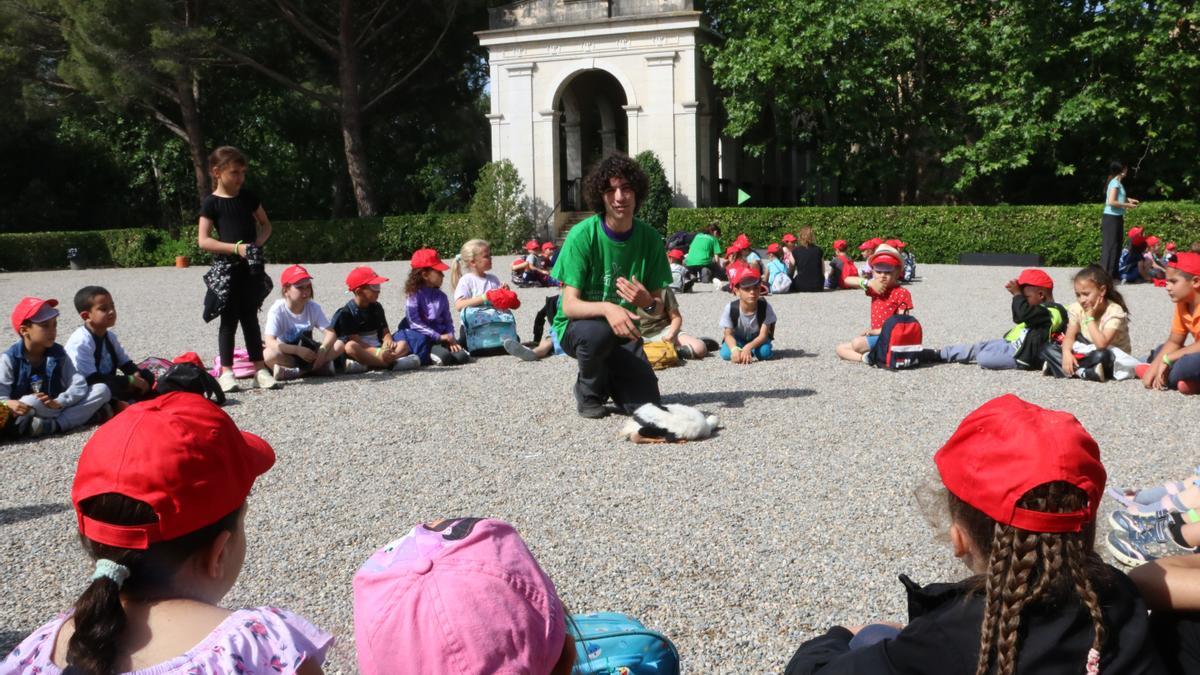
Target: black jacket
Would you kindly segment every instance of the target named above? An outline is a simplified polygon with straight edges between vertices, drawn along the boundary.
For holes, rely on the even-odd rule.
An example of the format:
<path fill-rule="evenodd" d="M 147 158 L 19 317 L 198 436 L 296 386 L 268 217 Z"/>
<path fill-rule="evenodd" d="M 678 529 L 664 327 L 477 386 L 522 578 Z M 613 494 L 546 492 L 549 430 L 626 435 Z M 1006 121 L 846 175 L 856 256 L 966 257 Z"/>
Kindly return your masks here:
<path fill-rule="evenodd" d="M 1052 334 L 1065 332 L 1068 320 L 1067 310 L 1059 303 L 1048 302 L 1037 305 L 1030 305 L 1023 295 L 1019 293 L 1013 296 L 1012 307 L 1012 316 L 1015 324 L 1023 324 L 1028 329 L 1022 342 L 1013 359 L 1024 369 L 1041 369 L 1043 364 L 1041 353 L 1044 346 L 1050 342 Z"/>
<path fill-rule="evenodd" d="M 826 634 L 803 643 L 789 662 L 784 675 L 904 674 L 921 675 L 973 675 L 976 669 L 985 599 L 963 583 L 919 586 L 904 576 L 899 577 L 907 587 L 910 621 L 898 637 L 850 652 L 851 633 L 843 627 L 833 627 Z M 1019 628 L 1017 671 L 1021 675 L 1082 675 L 1093 638 L 1092 622 L 1086 608 L 1074 599 L 1069 608 L 1042 605 L 1025 608 Z M 1108 636 L 1101 651 L 1100 672 L 1104 675 L 1164 675 L 1166 671 L 1150 637 L 1147 609 L 1129 578 L 1112 568 L 1112 581 L 1097 588 Z"/>

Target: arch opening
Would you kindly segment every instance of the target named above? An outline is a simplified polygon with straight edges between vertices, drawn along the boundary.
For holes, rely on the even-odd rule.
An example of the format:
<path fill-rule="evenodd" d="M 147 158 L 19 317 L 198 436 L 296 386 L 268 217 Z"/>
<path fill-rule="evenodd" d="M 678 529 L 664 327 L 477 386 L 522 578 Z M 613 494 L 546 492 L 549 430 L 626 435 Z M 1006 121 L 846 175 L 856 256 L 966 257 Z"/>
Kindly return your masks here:
<path fill-rule="evenodd" d="M 582 177 L 587 168 L 613 152 L 628 152 L 628 118 L 623 106 L 628 105 L 625 89 L 617 78 L 609 72 L 598 69 L 581 70 L 562 86 L 554 108 L 559 112 L 559 151 L 555 167 L 561 211 L 582 211 L 587 209 L 582 199 Z"/>

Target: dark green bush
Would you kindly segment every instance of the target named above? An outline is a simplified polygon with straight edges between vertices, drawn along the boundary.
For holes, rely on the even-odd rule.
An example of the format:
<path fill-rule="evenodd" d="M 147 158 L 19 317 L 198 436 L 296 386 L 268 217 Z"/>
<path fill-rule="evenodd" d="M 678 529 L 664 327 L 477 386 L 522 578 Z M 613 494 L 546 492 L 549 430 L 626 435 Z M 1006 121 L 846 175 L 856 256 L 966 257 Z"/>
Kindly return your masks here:
<path fill-rule="evenodd" d="M 762 246 L 806 225 L 813 228 L 819 245 L 828 252 L 834 239 L 847 239 L 852 248 L 870 237 L 899 238 L 909 243 L 921 262 L 956 263 L 960 254 L 971 252 L 1041 254 L 1049 266 L 1083 266 L 1099 257 L 1101 209 L 1095 204 L 1056 206 L 936 207 L 836 207 L 672 209 L 669 214 L 668 231 L 697 231 L 712 221 L 721 225 L 723 244 L 744 231 L 756 246 Z M 1175 240 L 1183 250 L 1193 241 L 1200 239 L 1200 204 L 1185 202 L 1149 203 L 1126 214 L 1126 228 L 1141 227 L 1167 241 Z"/>
<path fill-rule="evenodd" d="M 641 167 L 649 182 L 649 192 L 639 206 L 638 216 L 664 234 L 667 232 L 668 216 L 672 200 L 672 190 L 667 180 L 663 166 L 657 155 L 652 150 L 646 150 L 636 155 L 635 160 Z"/>

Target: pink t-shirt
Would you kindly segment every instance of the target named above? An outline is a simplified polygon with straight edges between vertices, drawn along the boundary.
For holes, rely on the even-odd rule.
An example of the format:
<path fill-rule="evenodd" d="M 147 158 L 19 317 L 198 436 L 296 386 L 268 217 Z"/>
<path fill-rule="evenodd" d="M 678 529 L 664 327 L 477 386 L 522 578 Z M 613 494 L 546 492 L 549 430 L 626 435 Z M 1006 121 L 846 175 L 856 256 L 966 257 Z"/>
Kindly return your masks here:
<path fill-rule="evenodd" d="M 202 641 L 186 653 L 150 668 L 136 671 L 137 675 L 213 675 L 231 673 L 265 673 L 287 675 L 295 673 L 303 662 L 312 658 L 323 664 L 326 652 L 333 642 L 333 636 L 317 628 L 303 618 L 288 611 L 269 607 L 237 610 L 228 616 Z M 36 630 L 10 653 L 0 666 L 0 673 L 16 675 L 57 675 L 62 672 L 51 659 L 59 630 L 72 613 L 66 612 Z"/>

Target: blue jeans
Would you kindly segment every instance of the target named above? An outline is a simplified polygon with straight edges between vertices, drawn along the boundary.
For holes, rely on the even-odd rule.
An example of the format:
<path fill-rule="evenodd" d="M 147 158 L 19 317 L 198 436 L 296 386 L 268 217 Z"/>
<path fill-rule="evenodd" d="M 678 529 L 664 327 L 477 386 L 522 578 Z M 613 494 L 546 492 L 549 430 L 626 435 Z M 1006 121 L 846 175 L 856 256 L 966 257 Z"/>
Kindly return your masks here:
<path fill-rule="evenodd" d="M 759 360 L 766 360 L 772 357 L 772 343 L 769 339 L 768 341 L 760 345 L 752 350 L 752 355 Z M 732 356 L 732 352 L 726 343 L 722 342 L 720 349 L 720 355 L 723 360 L 730 361 Z M 734 338 L 740 348 L 749 341 L 738 338 Z"/>
<path fill-rule="evenodd" d="M 1200 353 L 1193 353 L 1174 360 L 1168 371 L 1168 386 L 1172 389 L 1177 389 L 1178 383 L 1183 380 L 1200 380 Z M 1159 345 L 1150 355 L 1149 362 L 1153 363 L 1164 345 Z"/>
<path fill-rule="evenodd" d="M 941 349 L 941 358 L 948 363 L 964 363 L 977 362 L 980 367 L 987 369 L 1005 370 L 1018 368 L 1015 358 L 1016 350 L 1013 344 L 1001 338 L 973 343 L 947 346 Z"/>

